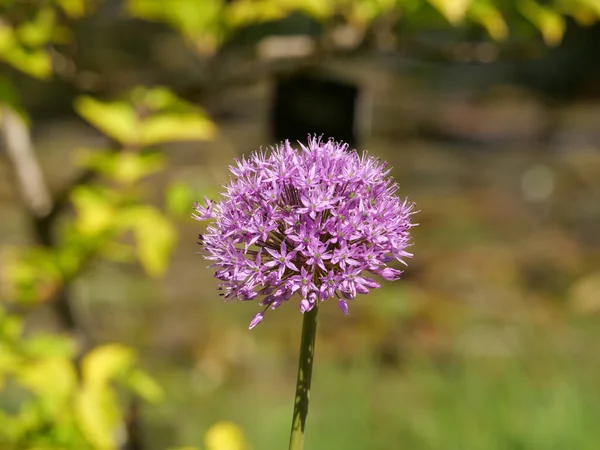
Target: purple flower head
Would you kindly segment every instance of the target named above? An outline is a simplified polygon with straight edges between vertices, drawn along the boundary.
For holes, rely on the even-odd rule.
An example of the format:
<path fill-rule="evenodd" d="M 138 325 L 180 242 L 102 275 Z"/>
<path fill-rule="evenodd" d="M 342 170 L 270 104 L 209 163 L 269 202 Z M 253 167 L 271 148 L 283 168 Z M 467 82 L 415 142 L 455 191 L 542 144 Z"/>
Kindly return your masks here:
<path fill-rule="evenodd" d="M 294 150 L 287 141 L 267 154 L 261 151 L 239 160 L 230 169 L 232 176 L 219 200 L 212 202 L 205 198 L 205 206 L 195 203 L 193 217 L 200 221 L 211 220 L 199 241 L 205 258 L 211 262 L 221 283 L 218 288 L 225 299 L 252 300 L 259 298 L 264 310 L 254 316 L 250 328 L 256 326 L 269 308 L 275 309 L 298 292 L 300 312 L 310 311 L 319 301 L 335 298 L 344 315 L 348 313 L 348 301 L 381 286 L 368 275 L 378 275 L 386 280 L 397 280 L 402 272 L 386 265 L 395 259 L 405 264 L 404 258 L 409 258 L 411 217 L 415 205 L 396 196 L 397 185 L 389 176 L 390 169 L 376 158 L 349 150 L 347 145 L 330 140 L 325 142 L 318 138 L 309 138 L 308 145 L 300 144 L 300 150 Z"/>

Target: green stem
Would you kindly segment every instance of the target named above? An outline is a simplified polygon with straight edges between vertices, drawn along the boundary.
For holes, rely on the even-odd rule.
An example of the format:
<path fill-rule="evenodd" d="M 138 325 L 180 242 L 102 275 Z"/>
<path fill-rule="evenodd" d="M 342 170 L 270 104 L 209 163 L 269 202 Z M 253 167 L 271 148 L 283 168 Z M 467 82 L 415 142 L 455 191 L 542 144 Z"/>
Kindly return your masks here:
<path fill-rule="evenodd" d="M 289 450 L 302 450 L 303 448 L 309 402 L 309 396 L 311 383 L 317 323 L 317 317 L 319 300 L 316 300 L 316 304 L 311 311 L 304 313 L 303 320 L 299 360 L 296 390 L 292 425 Z"/>

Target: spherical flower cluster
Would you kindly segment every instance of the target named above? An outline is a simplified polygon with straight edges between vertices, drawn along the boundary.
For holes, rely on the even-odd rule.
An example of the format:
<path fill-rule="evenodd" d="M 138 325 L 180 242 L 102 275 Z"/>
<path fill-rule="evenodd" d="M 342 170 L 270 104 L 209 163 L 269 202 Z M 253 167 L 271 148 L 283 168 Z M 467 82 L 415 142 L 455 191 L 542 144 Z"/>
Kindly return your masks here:
<path fill-rule="evenodd" d="M 401 261 L 412 256 L 407 250 L 414 204 L 396 197 L 397 185 L 389 176 L 388 165 L 365 153 L 361 156 L 344 144 L 309 137 L 308 145 L 296 150 L 287 142 L 272 149 L 268 155 L 263 150 L 238 160 L 230 169 L 232 176 L 219 201 L 212 202 L 205 197 L 205 207 L 196 202 L 193 217 L 199 221 L 213 219 L 199 239 L 205 258 L 214 262 L 210 267 L 216 267 L 215 277 L 222 282 L 219 287 L 225 299 L 253 300 L 258 298 L 263 309 L 251 320 L 250 329 L 260 323 L 269 307 L 275 309 L 298 292 L 300 299 L 300 309 L 303 313 L 312 309 L 318 301 L 336 298 L 340 309 L 347 315 L 348 301 L 381 286 L 369 274 L 377 275 L 387 280 L 397 280 L 402 272 L 386 265 L 393 260 Z"/>

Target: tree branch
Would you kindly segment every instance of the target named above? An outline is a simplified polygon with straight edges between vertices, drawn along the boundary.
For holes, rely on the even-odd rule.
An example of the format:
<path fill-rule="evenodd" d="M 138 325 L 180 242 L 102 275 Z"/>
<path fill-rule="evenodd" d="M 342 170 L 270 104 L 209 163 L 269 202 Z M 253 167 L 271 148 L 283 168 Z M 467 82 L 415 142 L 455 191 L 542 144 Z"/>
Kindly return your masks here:
<path fill-rule="evenodd" d="M 32 144 L 30 134 L 24 119 L 10 107 L 4 106 L 1 110 L 1 118 L 0 127 L 6 152 L 15 170 L 15 175 L 24 201 L 29 211 L 34 217 L 39 218 L 46 216 L 52 210 L 52 200 Z"/>

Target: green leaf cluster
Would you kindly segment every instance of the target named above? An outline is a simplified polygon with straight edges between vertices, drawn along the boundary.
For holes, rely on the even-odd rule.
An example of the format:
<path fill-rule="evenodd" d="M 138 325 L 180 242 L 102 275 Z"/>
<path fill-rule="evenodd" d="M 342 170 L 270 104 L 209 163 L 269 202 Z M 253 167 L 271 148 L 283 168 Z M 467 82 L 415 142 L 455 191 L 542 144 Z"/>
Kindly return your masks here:
<path fill-rule="evenodd" d="M 163 395 L 161 389 L 152 377 L 138 367 L 137 356 L 133 350 L 127 347 L 115 344 L 96 347 L 82 357 L 81 371 L 72 363 L 77 350 L 72 338 L 54 334 L 37 334 L 30 336 L 23 336 L 23 323 L 21 319 L 0 309 L 0 448 L 62 450 L 110 450 L 118 448 L 123 409 L 122 404 L 125 399 L 134 395 L 150 402 L 160 401 Z"/>
<path fill-rule="evenodd" d="M 168 142 L 209 140 L 214 138 L 216 134 L 216 128 L 202 109 L 177 97 L 169 88 L 161 87 L 147 88 L 139 87 L 132 90 L 125 100 L 103 102 L 88 96 L 81 96 L 75 103 L 75 109 L 79 115 L 99 130 L 116 141 L 124 147 L 134 149 L 144 148 Z"/>
<path fill-rule="evenodd" d="M 484 28 L 493 40 L 505 40 L 512 31 L 509 23 L 526 21 L 539 30 L 548 46 L 557 44 L 563 36 L 567 16 L 572 16 L 581 23 L 588 24 L 600 19 L 600 3 L 595 0 L 557 0 L 546 2 L 535 0 L 508 1 L 504 0 L 275 0 L 239 0 L 232 2 L 213 0 L 175 0 L 168 2 L 157 2 L 153 0 L 127 0 L 128 10 L 133 16 L 148 20 L 165 22 L 178 31 L 199 50 L 213 51 L 237 29 L 254 24 L 282 19 L 296 12 L 301 12 L 327 24 L 342 17 L 354 25 L 365 27 L 372 25 L 376 19 L 390 13 L 399 15 L 407 24 L 434 24 L 442 17 L 448 24 L 456 27 L 465 24 L 474 24 Z"/>
<path fill-rule="evenodd" d="M 62 19 L 65 15 L 68 20 L 82 18 L 86 12 L 90 10 L 93 3 L 82 0 L 56 0 L 54 1 L 37 1 L 29 2 L 5 1 L 0 6 L 0 60 L 25 73 L 36 78 L 45 79 L 52 75 L 52 62 L 51 49 L 53 45 L 68 43 L 71 38 L 71 32 Z"/>

